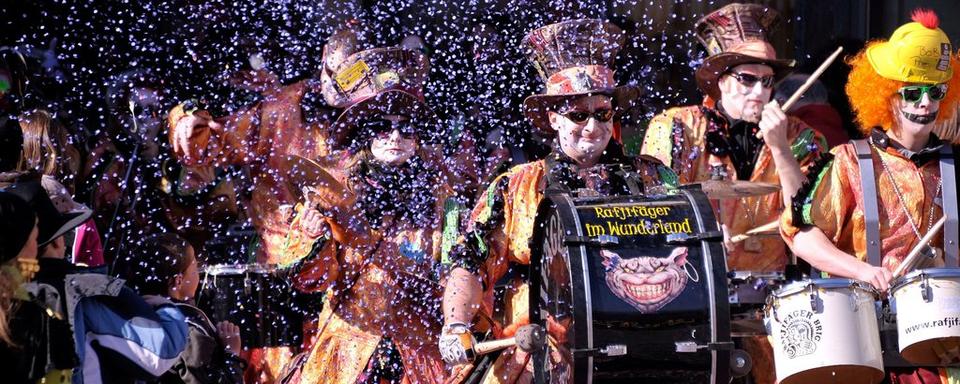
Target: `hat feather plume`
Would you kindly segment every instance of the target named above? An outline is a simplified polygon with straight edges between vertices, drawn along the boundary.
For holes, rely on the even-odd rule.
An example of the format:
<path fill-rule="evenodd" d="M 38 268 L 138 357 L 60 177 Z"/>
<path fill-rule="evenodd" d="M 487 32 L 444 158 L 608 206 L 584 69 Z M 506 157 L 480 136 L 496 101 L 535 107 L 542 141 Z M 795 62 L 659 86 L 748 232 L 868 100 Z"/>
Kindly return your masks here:
<path fill-rule="evenodd" d="M 912 12 L 911 17 L 912 20 L 921 24 L 925 27 L 929 29 L 934 29 L 938 28 L 939 24 L 939 18 L 933 10 L 925 8 L 917 8 Z"/>

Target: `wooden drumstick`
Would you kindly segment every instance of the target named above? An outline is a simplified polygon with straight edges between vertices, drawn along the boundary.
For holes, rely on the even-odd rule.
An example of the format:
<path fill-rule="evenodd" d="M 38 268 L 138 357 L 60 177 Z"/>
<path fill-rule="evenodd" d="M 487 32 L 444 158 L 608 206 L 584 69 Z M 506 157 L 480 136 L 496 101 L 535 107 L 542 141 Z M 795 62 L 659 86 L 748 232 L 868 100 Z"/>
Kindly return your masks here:
<path fill-rule="evenodd" d="M 802 96 L 822 74 L 829 66 L 843 51 L 843 47 L 841 46 L 836 49 L 817 69 L 797 91 L 781 106 L 781 110 L 786 113 L 788 109 L 802 97 Z"/>
<path fill-rule="evenodd" d="M 530 352 L 543 346 L 545 334 L 540 326 L 535 324 L 530 324 L 519 328 L 514 337 L 484 342 L 477 343 L 473 349 L 476 355 L 481 355 L 496 351 L 510 347 L 515 346 L 526 352 Z"/>
<path fill-rule="evenodd" d="M 817 80 L 829 66 L 843 51 L 843 47 L 841 46 L 836 49 L 809 77 L 803 85 L 797 89 L 791 97 L 781 106 L 781 110 L 786 113 L 792 105 L 796 103 L 802 96 Z M 758 132 L 757 135 L 758 138 L 762 137 L 762 132 Z"/>
<path fill-rule="evenodd" d="M 742 234 L 736 235 L 730 238 L 730 243 L 738 243 L 748 239 L 749 238 L 755 236 L 759 233 L 766 232 L 779 228 L 779 219 L 771 222 L 757 227 L 749 230 Z"/>
<path fill-rule="evenodd" d="M 901 276 L 904 273 L 913 268 L 913 266 L 917 261 L 921 254 L 921 250 L 926 246 L 945 224 L 946 216 L 944 216 L 932 226 L 919 242 L 911 251 L 901 264 L 896 269 L 893 274 L 894 279 Z"/>

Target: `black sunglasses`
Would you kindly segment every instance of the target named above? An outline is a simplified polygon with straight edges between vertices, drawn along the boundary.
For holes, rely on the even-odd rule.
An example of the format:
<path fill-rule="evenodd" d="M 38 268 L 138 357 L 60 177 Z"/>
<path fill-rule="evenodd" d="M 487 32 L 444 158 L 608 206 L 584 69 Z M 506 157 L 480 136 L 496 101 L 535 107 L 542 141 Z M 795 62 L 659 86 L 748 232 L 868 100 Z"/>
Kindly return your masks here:
<path fill-rule="evenodd" d="M 759 81 L 764 88 L 772 88 L 775 81 L 774 76 L 766 76 L 760 77 L 750 74 L 746 73 L 730 72 L 729 75 L 734 78 L 740 83 L 746 87 L 751 88 Z"/>
<path fill-rule="evenodd" d="M 573 110 L 558 113 L 576 124 L 585 124 L 591 117 L 597 121 L 603 123 L 609 122 L 614 117 L 615 113 L 612 109 L 599 109 L 592 112 Z"/>
<path fill-rule="evenodd" d="M 411 138 L 416 136 L 416 130 L 410 119 L 406 119 L 395 121 L 380 119 L 372 119 L 361 122 L 361 127 L 371 132 L 375 135 L 389 135 L 392 131 L 397 130 L 404 138 Z"/>

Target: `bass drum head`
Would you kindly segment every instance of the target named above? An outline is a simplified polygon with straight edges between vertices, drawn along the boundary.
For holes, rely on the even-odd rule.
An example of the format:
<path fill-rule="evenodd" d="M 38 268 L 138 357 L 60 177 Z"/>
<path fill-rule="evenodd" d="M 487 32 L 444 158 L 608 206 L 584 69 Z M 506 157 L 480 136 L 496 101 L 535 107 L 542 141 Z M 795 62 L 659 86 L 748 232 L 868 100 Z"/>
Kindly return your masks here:
<path fill-rule="evenodd" d="M 726 382 L 729 374 L 729 351 L 705 348 L 708 344 L 729 342 L 729 310 L 725 274 L 725 263 L 719 243 L 706 247 L 699 241 L 678 245 L 667 245 L 667 233 L 697 234 L 717 230 L 707 199 L 698 205 L 685 195 L 651 197 L 631 196 L 583 198 L 553 195 L 545 197 L 539 209 L 531 245 L 530 319 L 546 329 L 547 339 L 544 348 L 533 355 L 536 383 L 634 383 L 638 382 L 693 383 Z M 617 244 L 597 244 L 598 235 L 617 236 Z M 678 353 L 678 342 L 694 350 Z M 724 280 L 720 284 L 714 283 L 714 272 Z"/>

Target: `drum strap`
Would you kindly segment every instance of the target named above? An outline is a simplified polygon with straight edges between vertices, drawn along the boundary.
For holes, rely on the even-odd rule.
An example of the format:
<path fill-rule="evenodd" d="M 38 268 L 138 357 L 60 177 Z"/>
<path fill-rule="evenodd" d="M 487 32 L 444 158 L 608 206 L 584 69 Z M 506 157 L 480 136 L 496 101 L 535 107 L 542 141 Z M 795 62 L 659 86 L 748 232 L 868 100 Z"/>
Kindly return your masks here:
<path fill-rule="evenodd" d="M 958 201 L 955 197 L 957 193 L 957 182 L 954 156 L 951 144 L 947 143 L 942 146 L 940 153 L 940 170 L 942 186 L 941 201 L 942 203 L 943 215 L 947 218 L 943 230 L 944 239 L 943 244 L 944 248 L 945 264 L 948 267 L 957 267 L 960 260 L 960 248 L 958 248 L 958 243 L 960 236 L 960 223 L 958 223 Z"/>
<path fill-rule="evenodd" d="M 852 140 L 856 150 L 860 172 L 861 184 L 863 196 L 863 205 L 866 237 L 867 257 L 868 263 L 874 266 L 881 266 L 881 253 L 880 230 L 878 202 L 878 198 L 872 152 L 870 145 L 866 139 Z"/>
<path fill-rule="evenodd" d="M 630 191 L 631 195 L 641 195 L 644 191 L 641 189 L 642 181 L 631 165 L 619 164 L 619 170 L 615 173 L 622 178 Z"/>

